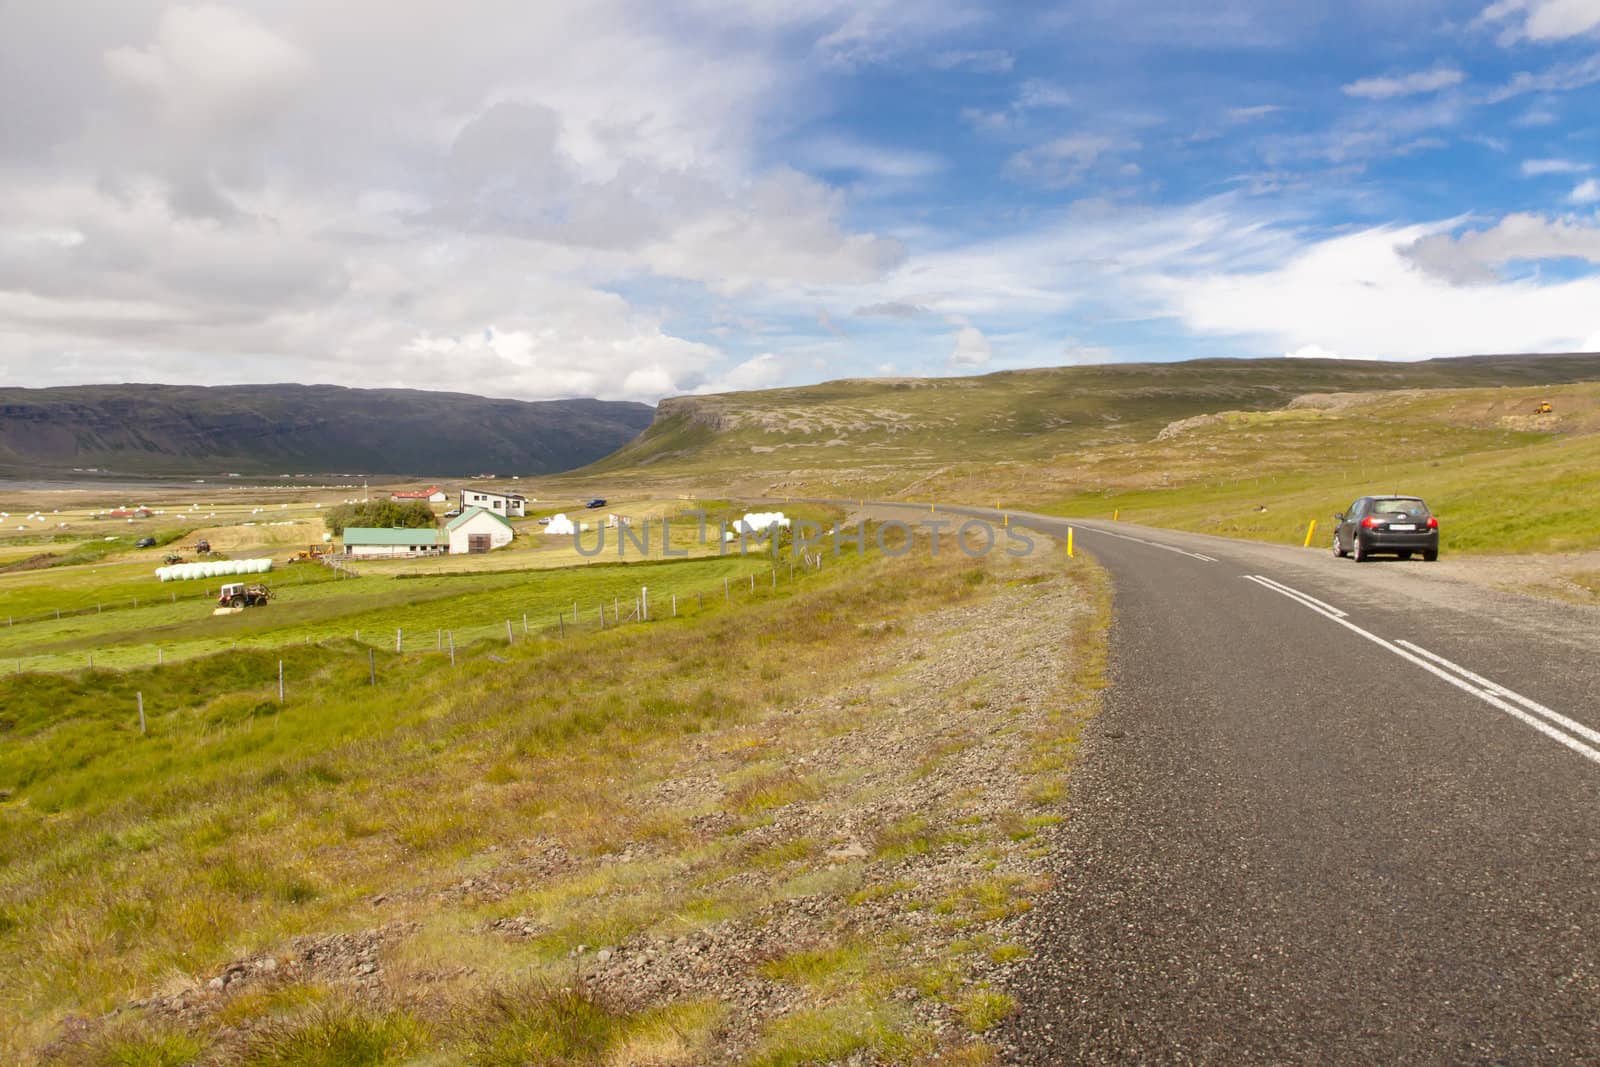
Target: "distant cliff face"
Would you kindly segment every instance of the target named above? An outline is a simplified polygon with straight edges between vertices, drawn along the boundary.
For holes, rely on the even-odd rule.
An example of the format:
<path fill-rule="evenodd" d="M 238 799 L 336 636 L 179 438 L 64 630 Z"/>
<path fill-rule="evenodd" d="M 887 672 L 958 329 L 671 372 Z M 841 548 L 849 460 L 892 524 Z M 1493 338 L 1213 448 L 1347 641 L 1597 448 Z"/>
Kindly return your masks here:
<path fill-rule="evenodd" d="M 333 386 L 269 385 L 202 387 L 129 384 L 36 389 L 0 388 L 0 473 L 15 477 L 69 473 L 75 468 L 94 468 L 125 475 L 321 473 L 453 475 L 554 473 L 591 463 L 625 445 L 651 424 L 654 409 L 644 404 L 590 400 L 528 402 L 409 390 L 352 389 Z"/>

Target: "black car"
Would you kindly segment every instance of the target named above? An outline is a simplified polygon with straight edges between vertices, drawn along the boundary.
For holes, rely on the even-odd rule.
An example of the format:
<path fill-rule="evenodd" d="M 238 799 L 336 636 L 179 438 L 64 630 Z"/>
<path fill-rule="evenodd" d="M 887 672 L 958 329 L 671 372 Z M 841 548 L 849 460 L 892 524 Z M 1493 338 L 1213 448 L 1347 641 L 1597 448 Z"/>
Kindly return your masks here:
<path fill-rule="evenodd" d="M 1332 551 L 1337 558 L 1352 556 L 1359 563 L 1377 554 L 1392 554 L 1407 560 L 1419 552 L 1425 561 L 1437 560 L 1439 548 L 1439 522 L 1421 498 L 1395 495 L 1362 497 L 1353 503 L 1347 512 L 1337 514 Z"/>
<path fill-rule="evenodd" d="M 606 506 L 607 502 L 606 499 L 602 498 L 595 498 L 588 501 L 584 506 L 589 509 L 595 509 Z"/>
<path fill-rule="evenodd" d="M 136 548 L 142 549 L 155 547 L 157 543 L 155 538 L 147 536 L 140 539 L 136 542 Z"/>

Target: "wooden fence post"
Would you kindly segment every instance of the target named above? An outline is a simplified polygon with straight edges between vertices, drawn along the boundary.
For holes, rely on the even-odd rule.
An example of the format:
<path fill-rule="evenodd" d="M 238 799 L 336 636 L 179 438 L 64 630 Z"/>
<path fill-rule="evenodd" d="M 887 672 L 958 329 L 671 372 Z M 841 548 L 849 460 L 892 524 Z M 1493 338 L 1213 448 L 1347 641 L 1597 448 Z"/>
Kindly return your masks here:
<path fill-rule="evenodd" d="M 278 662 L 278 680 L 279 698 L 280 704 L 284 703 L 284 675 L 283 662 L 280 658 Z"/>
<path fill-rule="evenodd" d="M 142 696 L 142 691 L 136 692 L 140 730 L 141 735 L 146 735 L 146 720 Z"/>
<path fill-rule="evenodd" d="M 369 647 L 369 684 L 375 687 L 376 683 L 375 670 L 375 650 Z"/>
<path fill-rule="evenodd" d="M 447 635 L 448 636 L 450 660 L 452 666 L 454 666 L 456 661 L 455 656 L 455 652 L 453 640 L 453 631 L 449 631 Z"/>
<path fill-rule="evenodd" d="M 674 593 L 671 598 L 672 608 L 672 617 L 676 618 L 677 616 L 676 594 Z"/>
<path fill-rule="evenodd" d="M 508 646 L 513 643 L 513 627 L 510 619 L 506 619 L 505 622 Z"/>
<path fill-rule="evenodd" d="M 402 652 L 403 645 L 402 628 L 397 627 L 396 634 L 396 646 L 395 650 L 397 654 Z"/>

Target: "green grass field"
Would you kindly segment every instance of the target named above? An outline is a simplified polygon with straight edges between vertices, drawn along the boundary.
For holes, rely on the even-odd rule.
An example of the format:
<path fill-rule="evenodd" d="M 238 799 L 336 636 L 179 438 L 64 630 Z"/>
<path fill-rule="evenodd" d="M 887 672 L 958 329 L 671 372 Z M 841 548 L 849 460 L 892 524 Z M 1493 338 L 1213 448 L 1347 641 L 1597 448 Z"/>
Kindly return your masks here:
<path fill-rule="evenodd" d="M 997 572 L 959 556 L 895 560 L 845 555 L 815 571 L 749 584 L 677 619 L 515 640 L 491 637 L 458 646 L 455 667 L 440 653 L 378 651 L 372 685 L 367 648 L 342 633 L 352 619 L 454 618 L 454 611 L 597 600 L 617 590 L 688 588 L 771 567 L 769 561 L 729 559 L 585 568 L 533 575 L 309 582 L 259 616 L 261 647 L 210 653 L 156 666 L 0 677 L 0 1060 L 86 1064 L 489 1063 L 652 1064 L 701 1062 L 720 1023 L 741 1009 L 710 995 L 642 1006 L 569 990 L 573 953 L 633 937 L 693 935 L 793 899 L 825 899 L 840 917 L 826 937 L 759 973 L 802 992 L 803 1004 L 760 1030 L 749 1062 L 797 1063 L 872 1051 L 927 1060 L 944 1047 L 974 1063 L 992 1062 L 979 1046 L 957 1048 L 1007 1014 L 1007 1001 L 960 977 L 1006 947 L 981 931 L 1021 910 L 1042 884 L 988 873 L 1050 823 L 1081 709 L 1050 718 L 1024 773 L 1030 792 L 994 824 L 959 812 L 983 794 L 931 798 L 951 812 L 855 829 L 882 859 L 827 860 L 828 840 L 775 824 L 774 813 L 800 801 L 833 813 L 878 800 L 878 785 L 857 796 L 859 770 L 798 769 L 797 757 L 850 733 L 877 709 L 809 705 L 816 692 L 898 667 L 868 664 L 875 651 L 926 612 L 1027 595 L 1065 574 L 1103 610 L 1104 588 L 1087 563 L 999 561 Z M 287 969 L 213 1003 L 216 1012 L 100 1015 L 134 997 L 165 997 L 235 960 L 279 952 L 297 935 L 339 936 L 385 923 L 404 928 L 382 951 L 383 995 L 360 994 L 324 973 Z M 969 850 L 967 883 L 918 888 L 900 874 L 899 858 L 936 848 Z M 867 944 L 852 934 L 851 912 L 890 900 L 935 919 Z M 946 1004 L 967 1029 L 940 1036 L 902 1006 L 907 990 Z M 975 742 L 927 737 L 925 753 L 896 768 L 910 784 Z M 1016 710 L 962 690 L 947 695 L 962 721 L 984 714 L 1000 734 Z M 1081 708 L 1100 660 L 1088 653 L 1048 707 Z M 493 871 L 513 879 L 510 896 L 455 888 Z M 489 927 L 509 915 L 526 916 L 536 935 L 510 940 Z M 717 788 L 673 800 L 685 774 Z M 275 687 L 280 659 L 290 686 L 281 705 Z M 69 1014 L 97 1021 L 76 1031 L 62 1024 Z M 559 864 L 542 875 L 538 865 L 558 845 Z M 141 733 L 134 695 L 142 693 L 147 725 Z"/>
<path fill-rule="evenodd" d="M 59 670 L 86 666 L 91 652 L 97 667 L 144 665 L 155 662 L 157 646 L 166 662 L 233 648 L 272 648 L 295 642 L 351 638 L 392 647 L 397 628 L 407 648 L 435 648 L 440 630 L 453 631 L 458 641 L 503 632 L 508 619 L 520 635 L 524 613 L 539 630 L 555 628 L 559 614 L 570 624 L 573 605 L 577 602 L 580 623 L 597 625 L 602 605 L 609 619 L 618 600 L 629 610 L 642 585 L 650 588 L 660 611 L 674 593 L 685 599 L 700 594 L 721 596 L 723 578 L 747 581 L 756 574 L 770 578 L 771 558 L 753 554 L 665 562 L 601 563 L 579 568 L 418 577 L 367 576 L 338 580 L 325 568 L 304 564 L 286 577 L 270 576 L 277 597 L 267 606 L 225 616 L 212 616 L 213 601 L 205 598 L 147 602 L 101 613 L 70 616 L 0 628 L 0 663 L 26 670 Z M 126 596 L 131 586 L 169 597 L 178 583 L 129 585 L 120 590 Z M 214 590 L 219 579 L 194 583 Z"/>

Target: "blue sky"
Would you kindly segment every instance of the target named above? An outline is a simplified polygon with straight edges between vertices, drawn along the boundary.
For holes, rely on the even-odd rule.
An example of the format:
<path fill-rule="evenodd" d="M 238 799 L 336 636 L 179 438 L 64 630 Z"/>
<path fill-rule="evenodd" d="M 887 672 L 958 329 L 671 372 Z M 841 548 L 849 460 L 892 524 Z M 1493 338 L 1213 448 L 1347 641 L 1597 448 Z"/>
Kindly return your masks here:
<path fill-rule="evenodd" d="M 1600 0 L 1307 4 L 1254 2 L 1009 4 L 719 0 L 523 4 L 477 0 L 434 11 L 367 0 L 209 5 L 131 0 L 58 12 L 0 10 L 0 370 L 9 382 L 294 380 L 439 388 L 533 398 L 581 395 L 636 399 L 855 376 L 959 374 L 1072 363 L 1296 354 L 1395 359 L 1481 352 L 1600 349 Z"/>

